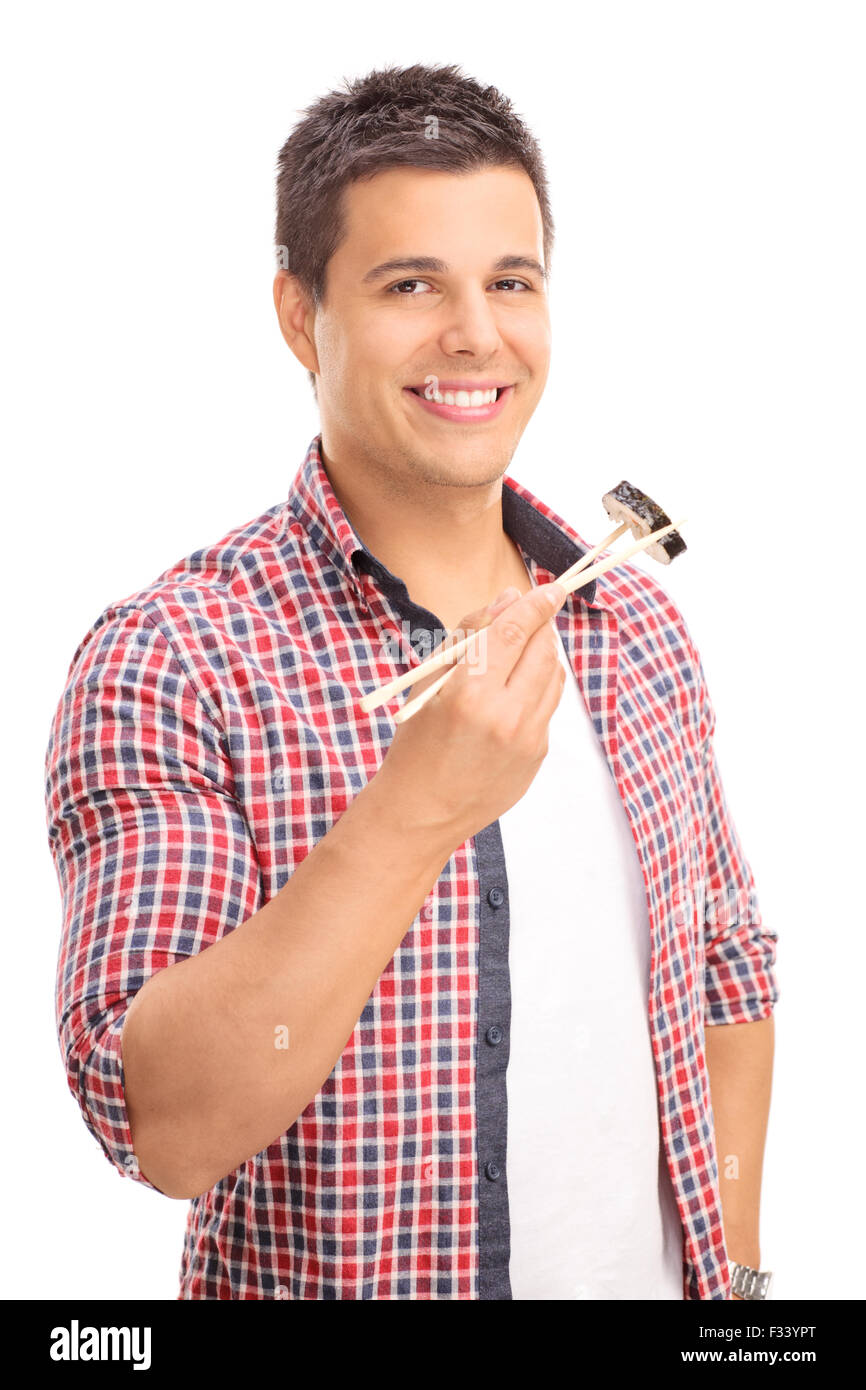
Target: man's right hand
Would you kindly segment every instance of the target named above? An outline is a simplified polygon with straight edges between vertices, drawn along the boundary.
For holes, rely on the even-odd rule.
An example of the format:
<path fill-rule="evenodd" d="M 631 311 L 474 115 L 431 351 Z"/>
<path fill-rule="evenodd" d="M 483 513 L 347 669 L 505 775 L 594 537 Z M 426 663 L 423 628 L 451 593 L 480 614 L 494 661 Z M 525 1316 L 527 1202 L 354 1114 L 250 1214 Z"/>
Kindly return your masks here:
<path fill-rule="evenodd" d="M 396 726 L 394 738 L 374 781 L 409 830 L 425 829 L 451 851 L 513 806 L 527 790 L 548 751 L 548 723 L 561 698 L 566 675 L 557 651 L 561 640 L 553 619 L 566 597 L 559 586 L 544 584 L 522 595 L 513 587 L 500 601 L 466 616 L 458 626 L 464 633 L 479 631 L 477 652 L 471 648 L 457 664 L 453 677 L 409 720 Z M 413 698 L 443 673 L 439 671 L 412 686 L 408 698 Z"/>

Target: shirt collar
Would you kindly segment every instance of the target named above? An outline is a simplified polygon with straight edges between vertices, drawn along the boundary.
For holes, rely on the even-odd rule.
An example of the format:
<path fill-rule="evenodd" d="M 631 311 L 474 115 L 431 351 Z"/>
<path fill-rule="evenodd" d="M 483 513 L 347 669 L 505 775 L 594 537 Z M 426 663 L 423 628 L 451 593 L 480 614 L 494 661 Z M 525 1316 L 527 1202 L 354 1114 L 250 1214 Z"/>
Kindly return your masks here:
<path fill-rule="evenodd" d="M 304 461 L 294 479 L 288 500 L 289 507 L 316 547 L 325 553 L 346 576 L 355 589 L 359 589 L 358 570 L 365 569 L 380 577 L 401 583 L 368 548 L 351 524 L 334 492 L 322 459 L 321 446 L 322 435 L 318 434 L 309 445 Z M 573 565 L 589 548 L 572 527 L 525 487 L 506 475 L 503 479 L 502 510 L 504 530 L 535 563 L 555 578 Z M 597 582 L 593 580 L 575 595 L 591 605 L 595 600 Z"/>

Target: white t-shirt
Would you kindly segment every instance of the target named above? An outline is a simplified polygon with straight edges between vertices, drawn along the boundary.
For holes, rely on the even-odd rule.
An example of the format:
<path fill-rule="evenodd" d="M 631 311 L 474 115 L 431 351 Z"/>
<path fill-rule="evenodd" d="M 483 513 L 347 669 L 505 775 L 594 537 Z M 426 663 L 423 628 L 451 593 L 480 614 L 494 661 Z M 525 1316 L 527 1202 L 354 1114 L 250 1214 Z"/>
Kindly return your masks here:
<path fill-rule="evenodd" d="M 648 1016 L 650 937 L 644 881 L 628 817 L 566 653 L 560 648 L 568 679 L 549 727 L 549 752 L 525 795 L 500 818 L 508 883 L 510 934 L 511 1025 L 507 1081 L 507 1178 L 511 1231 L 510 1273 L 513 1299 L 683 1299 L 682 1228 L 660 1139 L 656 1078 Z"/>

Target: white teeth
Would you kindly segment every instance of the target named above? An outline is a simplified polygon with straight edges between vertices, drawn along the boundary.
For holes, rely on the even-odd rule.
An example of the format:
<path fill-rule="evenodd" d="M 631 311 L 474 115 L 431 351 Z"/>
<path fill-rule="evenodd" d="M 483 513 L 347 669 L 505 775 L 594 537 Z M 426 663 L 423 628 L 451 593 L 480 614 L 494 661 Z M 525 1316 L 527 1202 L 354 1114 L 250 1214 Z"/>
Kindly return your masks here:
<path fill-rule="evenodd" d="M 488 390 L 474 390 L 470 392 L 466 390 L 450 391 L 441 392 L 437 390 L 431 391 L 425 390 L 424 394 L 425 398 L 440 404 L 444 404 L 461 408 L 476 408 L 492 404 L 496 401 L 498 388 L 492 388 Z"/>

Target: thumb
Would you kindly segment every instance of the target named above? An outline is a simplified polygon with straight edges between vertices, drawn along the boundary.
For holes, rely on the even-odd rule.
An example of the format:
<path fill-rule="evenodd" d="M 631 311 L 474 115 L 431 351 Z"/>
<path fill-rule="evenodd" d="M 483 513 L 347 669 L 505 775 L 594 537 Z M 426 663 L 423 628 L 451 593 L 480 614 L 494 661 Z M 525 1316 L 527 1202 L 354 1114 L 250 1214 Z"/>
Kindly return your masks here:
<path fill-rule="evenodd" d="M 520 590 L 515 586 L 508 586 L 488 605 L 487 612 L 494 616 L 505 609 L 511 602 L 520 597 Z"/>
<path fill-rule="evenodd" d="M 450 646 L 470 634 L 489 626 L 498 615 L 511 603 L 520 597 L 520 590 L 515 586 L 507 586 L 491 603 L 464 616 L 458 625 L 443 641 L 443 647 Z M 420 695 L 429 685 L 441 678 L 443 672 L 435 671 L 412 686 L 410 699 Z"/>
<path fill-rule="evenodd" d="M 520 597 L 520 590 L 515 586 L 509 586 L 487 605 L 468 614 L 460 622 L 457 629 L 464 634 L 478 630 L 489 625 L 491 621 L 511 603 Z"/>

